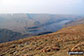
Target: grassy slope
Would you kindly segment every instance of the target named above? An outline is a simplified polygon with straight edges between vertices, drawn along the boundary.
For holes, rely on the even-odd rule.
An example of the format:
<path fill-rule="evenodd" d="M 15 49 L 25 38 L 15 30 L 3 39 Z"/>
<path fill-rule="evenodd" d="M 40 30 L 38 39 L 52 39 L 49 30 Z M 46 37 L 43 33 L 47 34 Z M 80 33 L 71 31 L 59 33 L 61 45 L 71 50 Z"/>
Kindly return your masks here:
<path fill-rule="evenodd" d="M 45 35 L 37 36 L 29 38 L 20 39 L 20 40 L 9 42 L 0 44 L 0 56 L 2 55 L 3 56 L 70 56 L 66 53 L 70 50 L 73 51 L 77 50 L 75 51 L 80 51 L 80 50 L 84 51 L 84 24 L 81 25 L 73 26 L 61 29 L 60 31 L 53 33 Z M 80 55 L 78 56 L 82 56 L 84 55 Z"/>

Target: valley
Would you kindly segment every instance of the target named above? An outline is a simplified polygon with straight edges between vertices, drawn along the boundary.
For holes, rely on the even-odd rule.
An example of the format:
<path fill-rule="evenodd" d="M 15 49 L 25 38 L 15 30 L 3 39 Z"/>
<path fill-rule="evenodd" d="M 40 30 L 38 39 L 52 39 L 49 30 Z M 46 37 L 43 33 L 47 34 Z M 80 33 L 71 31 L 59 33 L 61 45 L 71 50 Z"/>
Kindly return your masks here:
<path fill-rule="evenodd" d="M 77 20 L 82 19 L 84 18 L 83 16 L 71 15 L 62 15 L 48 14 L 0 14 L 0 31 L 1 29 L 0 36 L 0 43 L 11 41 L 16 40 L 27 37 L 41 35 L 47 34 L 51 32 L 51 33 L 54 32 L 55 32 L 63 28 L 65 24 L 66 25 L 69 24 Z M 11 37 L 12 34 L 16 34 L 12 36 Z"/>

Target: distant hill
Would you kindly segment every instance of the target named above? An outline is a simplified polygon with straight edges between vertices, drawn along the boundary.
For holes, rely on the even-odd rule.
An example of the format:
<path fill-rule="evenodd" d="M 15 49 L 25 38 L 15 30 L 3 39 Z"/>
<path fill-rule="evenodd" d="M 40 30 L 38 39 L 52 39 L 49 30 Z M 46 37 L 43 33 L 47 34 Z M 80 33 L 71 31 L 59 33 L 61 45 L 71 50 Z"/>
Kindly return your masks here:
<path fill-rule="evenodd" d="M 68 24 L 77 20 L 80 19 L 84 18 L 84 17 L 80 16 L 72 15 L 63 15 L 49 14 L 0 14 L 0 32 L 1 30 L 0 35 L 0 43 L 5 42 L 16 40 L 23 38 L 27 36 L 27 37 L 39 35 L 42 35 L 58 31 L 59 30 L 66 24 Z"/>
<path fill-rule="evenodd" d="M 84 24 L 80 24 L 80 25 L 73 26 L 65 28 L 62 29 L 56 32 L 50 34 L 38 36 L 27 38 L 22 39 L 15 41 L 4 43 L 0 44 L 0 56 L 70 56 L 68 53 L 68 51 L 84 51 Z M 80 55 L 78 56 L 82 56 L 84 55 Z M 76 56 L 78 55 L 73 55 Z"/>
<path fill-rule="evenodd" d="M 65 23 L 66 25 L 66 23 L 74 21 L 78 19 L 84 18 L 84 17 L 80 16 L 72 15 L 63 15 L 49 14 L 0 14 L 0 28 L 5 29 L 11 30 L 17 32 L 24 33 L 22 34 L 27 33 L 38 33 L 36 34 L 43 32 L 51 31 L 54 32 L 62 28 Z"/>

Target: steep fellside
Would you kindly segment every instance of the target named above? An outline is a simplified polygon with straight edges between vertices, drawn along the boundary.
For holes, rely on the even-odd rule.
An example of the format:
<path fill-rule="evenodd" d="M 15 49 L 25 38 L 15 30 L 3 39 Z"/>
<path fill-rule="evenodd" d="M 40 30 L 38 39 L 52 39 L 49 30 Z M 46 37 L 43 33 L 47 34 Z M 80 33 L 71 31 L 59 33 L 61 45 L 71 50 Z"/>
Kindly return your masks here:
<path fill-rule="evenodd" d="M 0 44 L 0 56 L 69 56 L 68 53 L 68 51 L 84 51 L 84 24 L 79 25 L 70 27 L 64 28 L 57 32 L 45 35 L 37 36 L 29 38 L 26 38 L 15 41 L 4 43 Z M 82 56 L 84 55 L 80 55 L 78 56 Z"/>
<path fill-rule="evenodd" d="M 33 34 L 24 34 L 10 30 L 6 29 L 0 29 L 0 43 L 12 41 L 17 40 L 23 38 L 25 38 L 29 36 L 33 36 Z"/>

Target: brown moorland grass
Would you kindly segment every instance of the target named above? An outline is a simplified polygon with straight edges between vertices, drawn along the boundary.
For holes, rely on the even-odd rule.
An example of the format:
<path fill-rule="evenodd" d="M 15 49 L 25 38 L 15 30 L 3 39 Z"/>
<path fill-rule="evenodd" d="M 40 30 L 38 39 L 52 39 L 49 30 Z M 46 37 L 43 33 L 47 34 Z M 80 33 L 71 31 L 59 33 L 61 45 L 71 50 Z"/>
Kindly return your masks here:
<path fill-rule="evenodd" d="M 45 35 L 30 37 L 31 38 L 26 38 L 10 42 L 2 43 L 0 45 L 0 56 L 71 56 L 67 53 L 70 49 L 70 51 L 84 51 L 84 24 L 80 24 L 82 25 L 71 26 L 71 27 L 64 28 L 54 33 L 49 34 Z M 78 55 L 79 56 L 84 56 L 82 55 Z M 76 55 L 74 55 L 74 56 L 78 56 Z"/>

